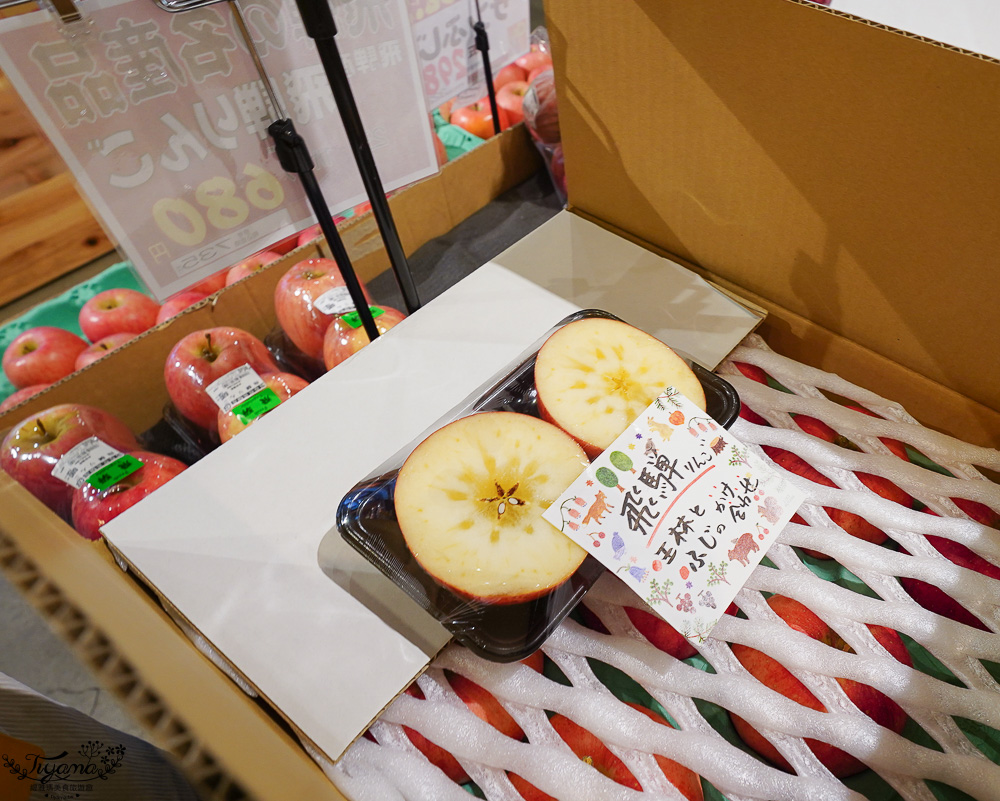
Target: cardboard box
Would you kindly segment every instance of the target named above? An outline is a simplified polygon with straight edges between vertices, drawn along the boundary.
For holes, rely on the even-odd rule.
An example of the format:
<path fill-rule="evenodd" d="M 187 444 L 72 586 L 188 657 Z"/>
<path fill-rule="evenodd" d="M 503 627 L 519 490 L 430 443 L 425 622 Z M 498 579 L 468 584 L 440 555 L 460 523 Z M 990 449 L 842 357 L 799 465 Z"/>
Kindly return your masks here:
<path fill-rule="evenodd" d="M 174 752 L 205 796 L 225 798 L 231 783 L 257 799 L 342 798 L 273 709 L 243 693 L 232 680 L 195 649 L 158 602 L 120 569 L 103 543 L 88 543 L 6 475 L 0 472 L 0 541 L 29 563 L 60 592 L 63 604 L 88 620 L 86 630 L 107 638 L 114 653 L 139 679 L 115 690 L 126 693 L 125 704 L 142 720 L 148 717 L 151 697 L 169 711 L 169 725 L 151 735 L 163 747 Z M 111 356 L 70 377 L 0 417 L 0 432 L 35 411 L 63 402 L 90 403 L 118 415 L 137 433 L 157 423 L 168 399 L 163 382 L 163 364 L 173 344 L 188 332 L 215 325 L 235 325 L 262 337 L 274 328 L 273 288 L 285 270 L 300 259 L 322 255 L 319 244 L 310 244 L 122 347 Z M 452 162 L 437 175 L 394 195 L 390 201 L 407 254 L 454 226 L 502 192 L 529 178 L 541 163 L 521 125 Z M 342 231 L 359 274 L 365 280 L 389 268 L 385 250 L 371 243 L 380 241 L 373 220 L 368 215 L 348 223 Z M 229 778 L 220 783 L 217 767 Z M 153 723 L 165 723 L 160 714 Z"/>
<path fill-rule="evenodd" d="M 1000 236 L 993 209 L 1000 191 L 1000 158 L 980 98 L 995 96 L 1000 70 L 993 61 L 853 19 L 800 0 L 625 0 L 578 3 L 550 0 L 546 11 L 555 54 L 572 214 L 682 262 L 770 311 L 761 333 L 778 352 L 834 372 L 903 403 L 920 420 L 974 443 L 1000 446 L 1000 387 L 993 377 L 1000 336 L 991 313 L 1000 278 L 989 266 Z M 239 691 L 199 657 L 161 616 L 154 637 L 169 644 L 177 675 L 160 667 L 141 635 L 127 648 L 142 673 L 216 749 L 220 758 L 259 798 L 338 797 L 290 739 L 260 710 L 230 697 Z M 113 639 L 137 635 L 108 604 L 126 597 L 75 581 L 71 560 L 87 547 L 8 480 L 0 510 L 0 528 L 66 581 L 87 613 L 98 614 Z M 216 310 L 264 316 L 268 277 L 221 295 Z M 105 364 L 142 364 L 156 351 L 149 336 Z M 243 716 L 224 722 L 203 688 L 227 685 L 218 694 Z M 172 325 L 196 329 L 210 312 L 198 310 Z M 94 393 L 114 403 L 115 397 L 84 375 Z M 309 794 L 288 783 L 317 779 Z M 109 561 L 90 578 L 105 579 L 114 569 Z M 69 381 L 46 396 L 62 398 Z"/>

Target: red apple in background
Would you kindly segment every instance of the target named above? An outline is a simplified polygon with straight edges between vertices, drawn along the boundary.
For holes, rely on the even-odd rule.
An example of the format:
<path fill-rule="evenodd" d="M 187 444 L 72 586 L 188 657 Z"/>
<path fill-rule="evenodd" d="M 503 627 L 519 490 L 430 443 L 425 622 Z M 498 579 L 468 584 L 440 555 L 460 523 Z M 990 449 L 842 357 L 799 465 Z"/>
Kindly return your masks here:
<path fill-rule="evenodd" d="M 346 285 L 335 261 L 328 259 L 307 259 L 296 264 L 285 273 L 275 287 L 274 302 L 277 319 L 283 330 L 296 346 L 309 357 L 319 360 L 323 358 L 323 339 L 327 328 L 337 314 L 325 313 L 315 305 L 329 291 Z"/>
<path fill-rule="evenodd" d="M 543 64 L 535 68 L 529 72 L 525 80 L 530 85 L 537 77 L 545 72 L 553 70 L 551 63 Z"/>
<path fill-rule="evenodd" d="M 79 313 L 79 323 L 83 332 L 91 342 L 96 342 L 113 334 L 124 333 L 139 334 L 155 325 L 160 308 L 159 304 L 151 298 L 135 290 L 123 288 L 112 288 L 99 293 L 91 298 L 84 304 Z"/>
<path fill-rule="evenodd" d="M 329 325 L 324 336 L 322 355 L 325 366 L 329 370 L 344 361 L 370 342 L 368 335 L 363 326 L 353 327 L 343 319 L 343 316 L 337 316 Z M 406 315 L 392 307 L 372 307 L 384 311 L 373 319 L 380 335 L 386 332 L 404 319 Z"/>
<path fill-rule="evenodd" d="M 825 707 L 791 672 L 774 659 L 754 649 L 738 644 L 731 644 L 731 649 L 744 668 L 765 685 L 804 706 L 825 712 Z M 839 650 L 852 652 L 850 647 L 820 618 L 797 600 L 775 594 L 766 601 L 774 612 L 792 628 Z M 875 722 L 897 733 L 901 731 L 907 719 L 905 712 L 891 699 L 872 687 L 850 680 L 837 678 L 838 683 L 855 706 Z M 867 768 L 864 764 L 839 748 L 806 737 L 805 742 L 822 764 L 838 777 L 853 775 Z M 734 726 L 745 743 L 758 753 L 785 770 L 792 770 L 790 766 L 773 745 L 743 719 L 731 713 Z M 869 624 L 872 635 L 901 663 L 911 666 L 912 660 L 898 633 L 891 629 Z"/>
<path fill-rule="evenodd" d="M 442 117 L 446 122 L 450 122 L 450 118 L 454 105 L 454 98 L 441 104 L 438 108 L 438 110 Z"/>
<path fill-rule="evenodd" d="M 117 417 L 94 407 L 75 404 L 61 404 L 24 418 L 10 430 L 0 446 L 0 467 L 52 510 L 68 520 L 74 487 L 50 475 L 60 457 L 72 448 L 90 437 L 97 437 L 111 447 L 126 452 L 138 449 L 139 445 L 131 430 Z"/>
<path fill-rule="evenodd" d="M 310 242 L 323 236 L 322 230 L 319 224 L 315 224 L 301 231 L 298 235 L 295 248 L 301 247 Z M 349 218 L 335 214 L 332 218 L 334 225 L 338 225 L 342 222 Z"/>
<path fill-rule="evenodd" d="M 534 138 L 544 144 L 556 145 L 561 141 L 558 106 L 553 72 L 545 70 L 534 78 L 529 84 L 529 90 L 524 96 L 523 108 L 525 123 Z"/>
<path fill-rule="evenodd" d="M 260 376 L 268 388 L 272 389 L 282 403 L 309 385 L 308 382 L 298 376 L 288 373 L 265 373 Z M 224 443 L 241 432 L 255 421 L 245 423 L 232 411 L 224 412 L 219 408 L 217 418 L 217 425 L 221 441 Z"/>
<path fill-rule="evenodd" d="M 185 309 L 205 299 L 208 296 L 200 292 L 186 291 L 174 295 L 167 299 L 161 307 L 156 319 L 156 323 L 159 324 L 175 316 Z"/>
<path fill-rule="evenodd" d="M 516 81 L 525 81 L 527 77 L 527 72 L 515 63 L 510 63 L 497 72 L 493 81 L 494 89 L 498 91 L 507 84 Z"/>
<path fill-rule="evenodd" d="M 526 74 L 530 74 L 534 70 L 543 66 L 548 67 L 552 67 L 552 59 L 550 53 L 538 50 L 534 50 L 516 59 L 514 63 L 523 70 Z"/>
<path fill-rule="evenodd" d="M 248 365 L 259 374 L 280 372 L 263 342 L 252 334 L 237 328 L 217 327 L 193 332 L 180 340 L 168 355 L 164 369 L 164 377 L 168 394 L 179 412 L 192 422 L 208 431 L 215 431 L 219 409 L 205 390 L 209 384 L 238 367 Z"/>
<path fill-rule="evenodd" d="M 79 354 L 75 363 L 75 370 L 79 370 L 102 358 L 109 352 L 132 340 L 136 335 L 129 333 L 112 334 L 97 341 Z"/>
<path fill-rule="evenodd" d="M 47 388 L 51 384 L 39 384 L 23 388 L 14 392 L 0 403 L 0 414 L 4 413 L 8 410 Z"/>
<path fill-rule="evenodd" d="M 503 86 L 496 94 L 497 105 L 505 111 L 507 116 L 509 125 L 517 124 L 524 119 L 523 108 L 523 99 L 530 85 L 524 81 L 513 81 Z"/>
<path fill-rule="evenodd" d="M 176 459 L 144 451 L 133 451 L 129 454 L 142 462 L 143 466 L 107 489 L 99 490 L 86 483 L 74 491 L 71 505 L 73 526 L 84 538 L 97 541 L 102 536 L 99 528 L 186 469 L 186 465 Z"/>
<path fill-rule="evenodd" d="M 226 284 L 226 276 L 229 269 L 225 269 L 217 272 L 188 287 L 186 291 L 199 292 L 207 296 L 215 293 L 223 288 Z"/>
<path fill-rule="evenodd" d="M 10 382 L 19 389 L 39 384 L 51 384 L 73 372 L 77 356 L 88 347 L 88 342 L 65 329 L 49 326 L 42 326 L 27 330 L 16 337 L 5 349 L 2 360 L 3 370 Z"/>
<path fill-rule="evenodd" d="M 230 268 L 226 275 L 225 282 L 227 286 L 232 284 L 258 271 L 267 265 L 281 258 L 281 254 L 271 251 L 261 251 L 251 256 Z"/>
<path fill-rule="evenodd" d="M 493 136 L 495 132 L 492 113 L 488 97 L 485 97 L 476 102 L 454 110 L 450 120 L 451 124 L 456 125 L 470 133 L 483 139 L 487 139 Z M 499 121 L 501 130 L 505 129 L 508 125 L 504 109 L 498 107 Z"/>

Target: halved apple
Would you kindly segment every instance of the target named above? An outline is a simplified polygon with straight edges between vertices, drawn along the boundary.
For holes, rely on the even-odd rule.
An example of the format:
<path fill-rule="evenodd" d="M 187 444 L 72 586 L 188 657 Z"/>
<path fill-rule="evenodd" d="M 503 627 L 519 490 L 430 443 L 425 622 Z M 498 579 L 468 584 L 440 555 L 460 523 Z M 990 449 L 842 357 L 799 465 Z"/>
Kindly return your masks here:
<path fill-rule="evenodd" d="M 689 366 L 667 346 L 652 336 L 623 322 L 602 318 L 587 318 L 570 323 L 550 336 L 539 351 L 534 372 L 540 415 L 577 439 L 591 460 L 605 450 L 665 388 L 672 386 L 703 410 L 706 402 L 701 384 Z"/>
<path fill-rule="evenodd" d="M 395 511 L 405 542 L 423 569 L 437 581 L 465 598 L 505 604 L 527 601 L 546 593 L 570 577 L 584 560 L 586 552 L 540 516 L 545 509 L 583 472 L 589 462 L 584 452 L 574 440 L 551 424 L 530 416 L 509 412 L 485 412 L 456 420 L 427 437 L 408 458 L 399 472 L 395 490 Z"/>

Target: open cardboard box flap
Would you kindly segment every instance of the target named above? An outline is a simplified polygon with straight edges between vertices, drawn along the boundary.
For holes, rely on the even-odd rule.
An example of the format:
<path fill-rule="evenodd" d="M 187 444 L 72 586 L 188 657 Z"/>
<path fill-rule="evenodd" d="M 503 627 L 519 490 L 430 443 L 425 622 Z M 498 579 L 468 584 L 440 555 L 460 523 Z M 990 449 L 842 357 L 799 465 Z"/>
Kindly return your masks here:
<path fill-rule="evenodd" d="M 764 332 L 785 355 L 822 367 L 902 401 L 921 421 L 978 444 L 1000 446 L 1000 382 L 996 381 L 1000 336 L 995 316 L 1000 274 L 993 266 L 1000 244 L 1000 148 L 991 99 L 1000 93 L 1000 68 L 990 59 L 852 18 L 802 0 L 629 0 L 607 0 L 581 5 L 570 0 L 547 0 L 545 12 L 554 53 L 571 209 L 611 230 L 701 268 L 703 274 L 765 306 L 773 315 Z"/>

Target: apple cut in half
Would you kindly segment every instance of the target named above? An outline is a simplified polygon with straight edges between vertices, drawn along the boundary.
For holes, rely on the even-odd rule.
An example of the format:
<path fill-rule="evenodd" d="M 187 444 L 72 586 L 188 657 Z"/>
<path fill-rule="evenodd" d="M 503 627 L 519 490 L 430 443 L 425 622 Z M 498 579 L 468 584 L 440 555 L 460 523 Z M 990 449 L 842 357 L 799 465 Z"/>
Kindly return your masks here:
<path fill-rule="evenodd" d="M 540 515 L 583 471 L 590 462 L 578 444 L 558 428 L 534 417 L 511 412 L 485 412 L 456 420 L 428 436 L 408 457 L 398 475 L 395 491 L 395 511 L 402 535 L 420 566 L 435 580 L 463 597 L 489 603 L 506 604 L 524 602 L 545 594 L 569 578 L 582 563 L 587 553 Z"/>
<path fill-rule="evenodd" d="M 659 340 L 624 322 L 603 318 L 590 318 L 573 321 L 547 338 L 537 356 L 534 372 L 540 414 L 578 441 L 592 460 L 599 455 L 667 388 L 673 386 L 701 409 L 705 409 L 706 399 L 700 382 L 685 361 Z"/>

